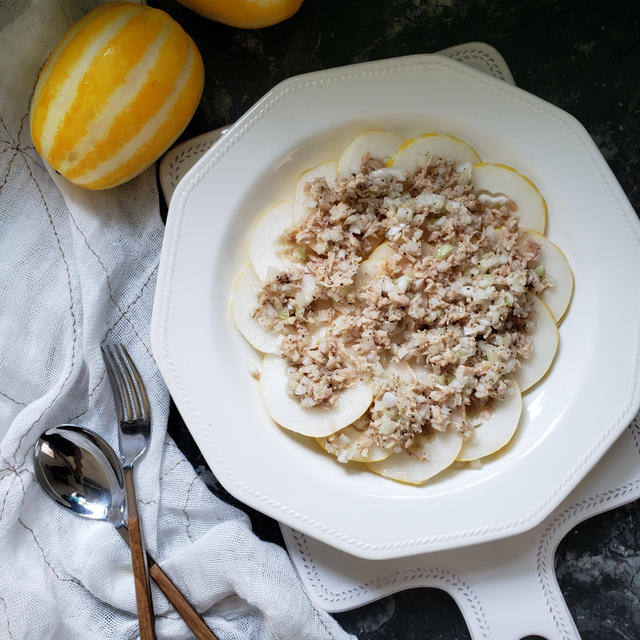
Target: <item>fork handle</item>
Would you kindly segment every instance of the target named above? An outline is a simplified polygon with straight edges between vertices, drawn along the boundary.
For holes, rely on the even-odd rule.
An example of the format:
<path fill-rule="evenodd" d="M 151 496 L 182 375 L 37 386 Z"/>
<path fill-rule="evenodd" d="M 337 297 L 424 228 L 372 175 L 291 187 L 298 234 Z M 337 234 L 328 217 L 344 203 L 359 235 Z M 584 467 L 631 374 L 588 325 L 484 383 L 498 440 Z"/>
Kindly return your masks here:
<path fill-rule="evenodd" d="M 134 577 L 136 600 L 139 622 L 140 640 L 156 640 L 154 628 L 154 618 L 147 571 L 139 521 L 138 517 L 129 517 L 127 521 L 129 532 L 131 555 Z"/>
<path fill-rule="evenodd" d="M 197 640 L 218 640 L 217 636 L 213 633 L 181 592 L 153 559 L 152 557 L 148 555 L 149 569 L 149 573 L 164 594 L 178 612 L 194 635 Z"/>
<path fill-rule="evenodd" d="M 130 545 L 137 609 L 139 621 L 140 640 L 156 640 L 154 624 L 154 616 L 144 542 L 142 535 L 141 525 L 138 515 L 138 509 L 133 470 L 132 465 L 124 465 L 123 470 L 128 518 L 127 523 L 129 533 Z"/>
<path fill-rule="evenodd" d="M 199 640 L 219 640 L 217 636 L 213 633 L 195 609 L 180 590 L 171 579 L 158 564 L 151 554 L 147 553 L 146 558 L 149 574 L 154 580 L 167 599 L 181 616 L 194 635 Z M 130 547 L 130 536 L 126 525 L 123 522 L 122 526 L 117 527 L 118 532 L 126 544 Z"/>

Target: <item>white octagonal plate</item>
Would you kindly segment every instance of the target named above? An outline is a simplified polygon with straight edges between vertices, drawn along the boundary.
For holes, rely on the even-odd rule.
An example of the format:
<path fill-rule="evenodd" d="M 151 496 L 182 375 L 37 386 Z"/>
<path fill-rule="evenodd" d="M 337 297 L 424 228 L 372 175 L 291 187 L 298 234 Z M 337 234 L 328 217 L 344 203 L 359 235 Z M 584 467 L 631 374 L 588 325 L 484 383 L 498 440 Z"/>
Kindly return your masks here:
<path fill-rule="evenodd" d="M 447 58 L 422 55 L 333 69 L 289 79 L 268 92 L 190 171 L 178 186 L 170 205 L 153 313 L 152 342 L 155 356 L 181 414 L 214 473 L 229 492 L 247 504 L 323 542 L 364 558 L 390 558 L 481 542 L 521 532 L 541 522 L 578 483 L 626 427 L 640 405 L 638 369 L 640 329 L 640 224 L 620 187 L 584 128 L 568 114 L 525 92 Z M 258 360 L 233 326 L 228 309 L 233 277 L 247 261 L 247 237 L 252 222 L 266 206 L 291 195 L 297 175 L 304 169 L 337 156 L 352 137 L 369 128 L 388 128 L 406 136 L 424 131 L 448 132 L 469 142 L 485 161 L 509 163 L 537 182 L 549 206 L 548 237 L 563 248 L 574 270 L 576 285 L 571 307 L 560 329 L 561 348 L 549 376 L 525 396 L 525 417 L 512 444 L 484 463 L 480 470 L 468 469 L 444 472 L 423 487 L 405 486 L 336 462 L 315 445 L 280 429 L 267 417 L 252 370 Z"/>

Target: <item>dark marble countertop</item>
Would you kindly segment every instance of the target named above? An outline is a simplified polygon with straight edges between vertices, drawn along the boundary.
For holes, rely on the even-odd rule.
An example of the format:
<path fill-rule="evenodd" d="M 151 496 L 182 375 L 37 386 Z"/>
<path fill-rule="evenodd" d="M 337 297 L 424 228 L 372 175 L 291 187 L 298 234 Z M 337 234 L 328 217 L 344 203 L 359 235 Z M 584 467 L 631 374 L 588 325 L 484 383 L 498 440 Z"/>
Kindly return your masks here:
<path fill-rule="evenodd" d="M 484 41 L 496 47 L 507 61 L 517 85 L 568 111 L 582 122 L 602 152 L 636 211 L 640 211 L 640 6 L 637 0 L 582 1 L 562 0 L 388 0 L 384 1 L 306 0 L 294 18 L 268 29 L 248 31 L 231 28 L 203 19 L 172 0 L 151 0 L 150 4 L 168 11 L 193 37 L 203 56 L 206 72 L 204 97 L 182 140 L 234 121 L 277 82 L 297 74 L 351 63 L 417 53 L 427 53 L 468 41 Z M 586 521 L 567 534 L 556 554 L 556 574 L 564 595 L 583 640 L 640 640 L 640 501 Z M 464 621 L 451 596 L 435 589 L 420 588 L 406 591 L 361 608 L 335 616 L 345 628 L 363 640 L 446 640 L 470 638 Z M 170 432 L 196 467 L 207 467 L 174 407 L 170 419 Z M 279 528 L 273 520 L 249 510 L 257 535 L 282 544 Z M 216 483 L 210 483 L 216 493 L 235 503 Z"/>

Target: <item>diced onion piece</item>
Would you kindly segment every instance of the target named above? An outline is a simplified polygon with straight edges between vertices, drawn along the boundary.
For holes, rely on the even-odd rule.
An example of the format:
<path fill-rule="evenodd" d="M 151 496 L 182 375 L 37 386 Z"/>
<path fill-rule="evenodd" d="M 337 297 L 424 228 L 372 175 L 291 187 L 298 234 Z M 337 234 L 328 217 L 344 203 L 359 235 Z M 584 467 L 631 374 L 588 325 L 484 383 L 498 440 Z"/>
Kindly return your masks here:
<path fill-rule="evenodd" d="M 439 246 L 436 252 L 436 258 L 439 260 L 445 259 L 451 252 L 454 248 L 453 244 L 446 243 Z"/>

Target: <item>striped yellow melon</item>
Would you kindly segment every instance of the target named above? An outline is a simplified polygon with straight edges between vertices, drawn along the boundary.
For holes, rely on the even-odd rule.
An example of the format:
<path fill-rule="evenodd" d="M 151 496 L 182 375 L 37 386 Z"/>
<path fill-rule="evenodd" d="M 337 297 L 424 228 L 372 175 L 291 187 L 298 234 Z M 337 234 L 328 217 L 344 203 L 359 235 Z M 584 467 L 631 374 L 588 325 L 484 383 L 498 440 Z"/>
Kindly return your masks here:
<path fill-rule="evenodd" d="M 105 189 L 128 181 L 154 162 L 177 138 L 191 119 L 202 94 L 204 74 L 201 56 L 193 41 L 171 17 L 163 11 L 125 2 L 106 4 L 90 12 L 69 30 L 45 65 L 36 84 L 31 106 L 31 134 L 35 146 L 44 159 L 59 172 L 75 184 L 91 189 Z"/>
<path fill-rule="evenodd" d="M 302 0 L 179 0 L 179 2 L 199 14 L 210 19 L 235 27 L 252 29 L 270 26 L 289 18 L 297 11 L 302 4 Z"/>

